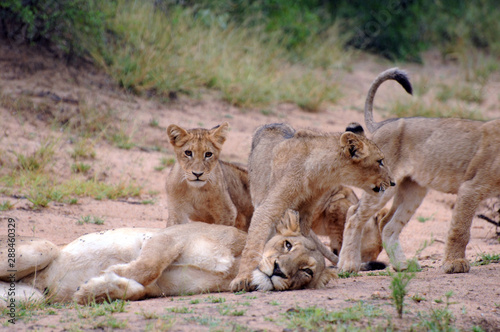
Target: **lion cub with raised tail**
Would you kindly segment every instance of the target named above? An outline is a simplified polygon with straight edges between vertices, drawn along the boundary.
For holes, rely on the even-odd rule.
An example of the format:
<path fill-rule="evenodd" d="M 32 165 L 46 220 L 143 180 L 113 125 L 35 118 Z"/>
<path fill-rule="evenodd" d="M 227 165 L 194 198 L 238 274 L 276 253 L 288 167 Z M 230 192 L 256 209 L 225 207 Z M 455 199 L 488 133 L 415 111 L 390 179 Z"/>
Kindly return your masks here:
<path fill-rule="evenodd" d="M 166 129 L 170 142 L 174 149 L 177 161 L 171 170 L 166 182 L 167 200 L 169 212 L 167 226 L 185 223 L 189 220 L 233 226 L 247 232 L 253 211 L 253 206 L 248 191 L 249 183 L 247 170 L 242 166 L 219 160 L 219 156 L 226 137 L 229 124 L 226 122 L 211 129 L 196 128 L 192 129 L 185 129 L 173 124 Z"/>
<path fill-rule="evenodd" d="M 442 268 L 445 273 L 462 273 L 470 271 L 470 265 L 466 258 L 466 248 L 470 238 L 470 232 L 473 216 L 478 206 L 483 199 L 500 195 L 500 118 L 486 122 L 454 118 L 426 118 L 422 117 L 394 118 L 375 123 L 373 116 L 373 101 L 378 87 L 387 80 L 395 80 L 409 93 L 413 92 L 407 73 L 397 68 L 391 68 L 379 74 L 370 87 L 365 104 L 365 122 L 373 140 L 387 157 L 387 164 L 393 173 L 397 185 L 378 197 L 364 194 L 358 205 L 353 209 L 344 233 L 344 244 L 340 252 L 339 268 L 345 271 L 356 271 L 360 269 L 361 259 L 359 242 L 361 235 L 358 231 L 364 224 L 392 198 L 394 198 L 389 212 L 380 223 L 383 228 L 382 237 L 395 268 L 404 270 L 407 266 L 405 254 L 400 245 L 399 236 L 403 229 L 422 202 L 429 189 L 457 195 L 446 243 Z"/>

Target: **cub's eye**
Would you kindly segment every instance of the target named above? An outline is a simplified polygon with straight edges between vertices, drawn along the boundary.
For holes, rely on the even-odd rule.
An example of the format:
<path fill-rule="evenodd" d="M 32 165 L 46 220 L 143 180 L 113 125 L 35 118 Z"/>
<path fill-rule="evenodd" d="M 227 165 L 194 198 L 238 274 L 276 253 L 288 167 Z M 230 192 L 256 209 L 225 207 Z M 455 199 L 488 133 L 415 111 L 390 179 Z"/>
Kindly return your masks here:
<path fill-rule="evenodd" d="M 310 276 L 313 277 L 313 273 L 314 274 L 312 270 L 309 268 L 306 268 L 304 269 L 301 270 Z"/>
<path fill-rule="evenodd" d="M 379 165 L 380 166 L 384 166 L 383 160 L 381 159 L 377 161 Z"/>
<path fill-rule="evenodd" d="M 212 157 L 213 153 L 211 152 L 205 152 L 205 158 L 209 158 Z"/>
<path fill-rule="evenodd" d="M 284 247 L 285 247 L 287 251 L 290 251 L 291 250 L 293 246 L 292 245 L 289 241 L 286 240 L 284 243 Z"/>
<path fill-rule="evenodd" d="M 186 156 L 191 157 L 192 155 L 192 151 L 188 150 L 187 150 L 184 152 Z"/>

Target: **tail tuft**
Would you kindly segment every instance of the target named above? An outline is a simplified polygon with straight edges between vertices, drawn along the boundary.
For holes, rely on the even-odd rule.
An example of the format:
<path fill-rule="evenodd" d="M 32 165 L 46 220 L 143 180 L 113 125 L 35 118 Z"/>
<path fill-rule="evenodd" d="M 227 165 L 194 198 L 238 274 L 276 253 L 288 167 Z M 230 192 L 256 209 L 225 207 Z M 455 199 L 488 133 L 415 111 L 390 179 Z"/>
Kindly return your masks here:
<path fill-rule="evenodd" d="M 369 262 L 363 263 L 361 269 L 363 271 L 382 270 L 386 268 L 387 266 L 385 263 L 377 261 L 371 261 Z"/>
<path fill-rule="evenodd" d="M 394 80 L 395 80 L 404 88 L 407 93 L 412 95 L 413 93 L 412 85 L 411 84 L 409 80 L 408 75 L 403 71 L 399 70 L 395 72 L 394 76 Z"/>

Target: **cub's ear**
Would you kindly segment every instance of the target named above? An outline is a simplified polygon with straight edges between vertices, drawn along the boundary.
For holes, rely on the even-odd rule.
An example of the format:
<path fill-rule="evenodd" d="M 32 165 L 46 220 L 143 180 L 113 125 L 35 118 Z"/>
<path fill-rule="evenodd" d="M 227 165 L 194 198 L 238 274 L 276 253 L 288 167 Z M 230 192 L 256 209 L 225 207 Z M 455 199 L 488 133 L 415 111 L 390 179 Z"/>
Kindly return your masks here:
<path fill-rule="evenodd" d="M 296 236 L 300 235 L 300 224 L 299 213 L 296 211 L 291 209 L 287 209 L 281 219 L 278 223 L 276 227 L 277 232 L 284 236 Z"/>
<path fill-rule="evenodd" d="M 352 132 L 346 132 L 341 135 L 340 140 L 340 144 L 343 152 L 346 157 L 350 158 L 354 161 L 359 161 L 367 157 L 369 153 L 365 143 L 363 141 L 362 137 Z"/>
<path fill-rule="evenodd" d="M 171 145 L 175 147 L 179 147 L 183 145 L 188 138 L 189 133 L 184 129 L 176 125 L 173 124 L 168 126 L 167 131 L 167 132 Z"/>
<path fill-rule="evenodd" d="M 225 142 L 227 133 L 228 131 L 229 125 L 226 121 L 224 123 L 213 128 L 209 131 L 210 134 L 213 138 L 217 144 L 221 145 Z"/>

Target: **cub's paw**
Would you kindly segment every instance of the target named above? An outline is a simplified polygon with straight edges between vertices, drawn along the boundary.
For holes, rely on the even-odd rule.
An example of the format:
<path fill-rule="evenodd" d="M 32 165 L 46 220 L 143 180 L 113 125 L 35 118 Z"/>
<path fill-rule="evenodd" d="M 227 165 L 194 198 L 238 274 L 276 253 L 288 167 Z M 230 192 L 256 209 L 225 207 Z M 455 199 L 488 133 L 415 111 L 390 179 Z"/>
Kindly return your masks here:
<path fill-rule="evenodd" d="M 230 288 L 232 292 L 245 291 L 250 291 L 254 290 L 254 286 L 252 285 L 251 284 L 251 276 L 249 275 L 243 275 L 238 274 L 238 275 L 235 279 L 234 278 L 230 284 Z"/>
<path fill-rule="evenodd" d="M 456 273 L 468 273 L 470 269 L 470 265 L 468 261 L 465 259 L 456 259 L 451 261 L 447 260 L 446 260 L 441 267 L 441 268 L 444 272 L 449 274 Z"/>
<path fill-rule="evenodd" d="M 347 272 L 359 272 L 361 268 L 361 259 L 350 259 L 343 257 L 342 256 L 342 252 L 338 263 L 337 266 L 338 271 Z"/>

